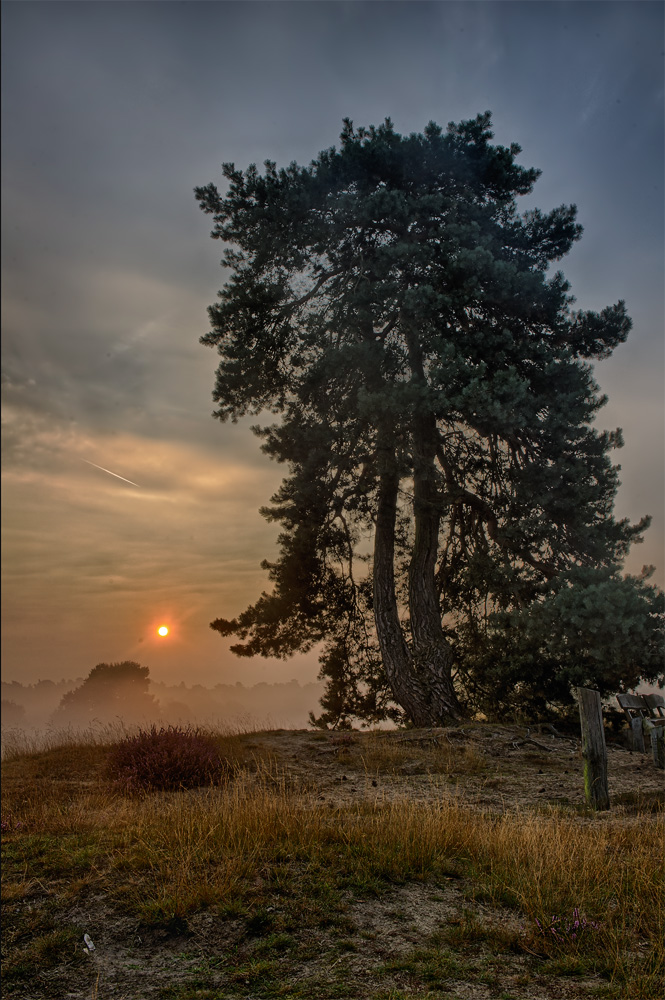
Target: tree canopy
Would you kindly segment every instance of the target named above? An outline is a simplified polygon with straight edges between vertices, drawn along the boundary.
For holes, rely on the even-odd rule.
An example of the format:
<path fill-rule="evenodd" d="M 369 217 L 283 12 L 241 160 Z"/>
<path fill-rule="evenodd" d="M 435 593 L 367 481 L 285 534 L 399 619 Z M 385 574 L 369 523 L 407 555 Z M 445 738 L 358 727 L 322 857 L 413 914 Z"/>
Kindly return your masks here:
<path fill-rule="evenodd" d="M 620 431 L 600 432 L 592 424 L 603 402 L 589 362 L 607 357 L 632 326 L 622 300 L 598 312 L 575 311 L 565 276 L 549 270 L 581 236 L 575 206 L 517 212 L 517 197 L 530 193 L 540 173 L 515 162 L 521 147 L 493 145 L 490 112 L 443 129 L 431 121 L 422 134 L 399 135 L 389 120 L 365 130 L 345 120 L 339 148 L 326 149 L 308 166 L 222 167 L 229 189 L 222 197 L 213 183 L 194 190 L 201 208 L 215 219 L 212 237 L 228 243 L 222 262 L 231 275 L 209 311 L 211 330 L 201 340 L 220 353 L 214 396 L 220 421 L 270 413 L 280 420 L 254 429 L 266 454 L 289 468 L 264 516 L 281 524 L 278 561 L 264 564 L 274 587 L 234 620 L 218 618 L 211 627 L 243 640 L 231 648 L 239 655 L 287 656 L 322 643 L 322 674 L 329 679 L 320 724 L 346 725 L 350 719 L 402 718 L 418 725 L 439 724 L 492 700 L 493 675 L 486 659 L 510 631 L 513 657 L 503 669 L 503 697 L 536 676 L 546 699 L 561 697 L 582 641 L 574 640 L 565 618 L 582 585 L 605 632 L 619 619 L 642 616 L 638 663 L 612 666 L 612 683 L 620 686 L 654 670 L 663 597 L 645 583 L 621 579 L 619 571 L 631 543 L 639 540 L 650 519 L 634 524 L 612 517 L 618 477 L 609 452 L 622 444 Z M 584 647 L 590 683 L 604 672 L 589 643 Z"/>
<path fill-rule="evenodd" d="M 87 723 L 96 720 L 107 722 L 121 718 L 126 721 L 140 721 L 155 715 L 158 708 L 157 702 L 149 692 L 149 668 L 133 661 L 124 661 L 111 663 L 100 663 L 93 667 L 87 677 L 80 686 L 64 694 L 55 714 L 56 721 Z"/>

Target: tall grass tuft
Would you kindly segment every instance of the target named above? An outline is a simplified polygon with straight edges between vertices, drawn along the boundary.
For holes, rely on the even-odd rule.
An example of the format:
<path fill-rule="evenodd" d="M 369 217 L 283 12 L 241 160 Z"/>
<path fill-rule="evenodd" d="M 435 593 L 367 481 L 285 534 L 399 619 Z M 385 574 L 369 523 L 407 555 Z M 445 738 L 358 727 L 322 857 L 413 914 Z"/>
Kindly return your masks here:
<path fill-rule="evenodd" d="M 1 735 L 1 753 L 3 762 L 64 748 L 86 748 L 110 745 L 137 730 L 138 726 L 128 727 L 121 718 L 113 722 L 93 721 L 89 726 L 48 726 L 42 729 L 25 729 L 18 727 L 3 727 Z"/>

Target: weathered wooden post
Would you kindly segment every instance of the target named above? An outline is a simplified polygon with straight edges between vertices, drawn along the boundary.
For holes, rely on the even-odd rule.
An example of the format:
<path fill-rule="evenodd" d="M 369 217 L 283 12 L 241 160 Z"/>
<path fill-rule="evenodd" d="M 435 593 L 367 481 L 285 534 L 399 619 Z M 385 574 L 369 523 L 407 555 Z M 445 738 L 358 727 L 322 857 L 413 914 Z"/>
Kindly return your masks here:
<path fill-rule="evenodd" d="M 656 726 L 652 724 L 648 731 L 650 739 L 651 749 L 655 766 L 661 769 L 665 769 L 665 726 Z"/>
<path fill-rule="evenodd" d="M 645 746 L 643 728 L 643 717 L 639 715 L 630 720 L 632 735 L 632 745 L 634 750 L 638 752 L 645 753 Z"/>
<path fill-rule="evenodd" d="M 585 793 L 587 804 L 597 810 L 610 809 L 607 770 L 607 754 L 602 717 L 601 698 L 598 691 L 580 687 L 576 690 L 579 706 L 582 737 L 582 751 L 584 763 L 584 775 Z"/>

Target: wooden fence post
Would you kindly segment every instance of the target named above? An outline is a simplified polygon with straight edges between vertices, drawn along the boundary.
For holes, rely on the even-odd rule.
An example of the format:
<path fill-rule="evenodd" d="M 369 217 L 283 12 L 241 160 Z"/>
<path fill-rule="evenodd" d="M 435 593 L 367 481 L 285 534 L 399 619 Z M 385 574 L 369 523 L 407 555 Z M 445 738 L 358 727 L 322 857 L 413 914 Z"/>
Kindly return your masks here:
<path fill-rule="evenodd" d="M 655 766 L 661 769 L 665 769 L 665 726 L 652 726 L 649 732 L 652 753 Z"/>
<path fill-rule="evenodd" d="M 643 729 L 643 717 L 639 715 L 636 717 L 631 719 L 632 743 L 634 751 L 646 753 Z"/>
<path fill-rule="evenodd" d="M 598 691 L 579 687 L 576 690 L 579 706 L 582 737 L 582 751 L 584 763 L 584 777 L 585 793 L 587 804 L 597 810 L 605 810 L 610 808 L 607 772 L 607 754 L 602 717 L 601 698 Z"/>

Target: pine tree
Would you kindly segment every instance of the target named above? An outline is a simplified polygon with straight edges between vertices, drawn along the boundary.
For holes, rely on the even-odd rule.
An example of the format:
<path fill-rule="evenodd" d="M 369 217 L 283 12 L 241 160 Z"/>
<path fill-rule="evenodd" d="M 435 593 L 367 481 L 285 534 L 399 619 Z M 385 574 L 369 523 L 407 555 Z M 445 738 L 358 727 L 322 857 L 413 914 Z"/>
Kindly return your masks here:
<path fill-rule="evenodd" d="M 490 112 L 468 121 L 401 137 L 390 123 L 359 130 L 345 119 L 340 148 L 329 148 L 307 167 L 222 168 L 230 188 L 223 198 L 213 184 L 194 190 L 202 210 L 214 216 L 212 236 L 229 244 L 222 262 L 232 275 L 209 311 L 211 330 L 201 341 L 220 352 L 214 396 L 220 421 L 271 412 L 280 421 L 255 428 L 265 453 L 290 469 L 264 516 L 281 523 L 279 560 L 264 564 L 274 588 L 234 620 L 216 619 L 213 629 L 245 640 L 231 648 L 239 655 L 285 656 L 323 642 L 322 672 L 329 680 L 321 722 L 347 726 L 351 718 L 403 718 L 420 727 L 459 718 L 474 689 L 464 651 L 476 653 L 491 614 L 517 612 L 545 599 L 562 575 L 578 566 L 616 573 L 629 547 L 649 524 L 614 520 L 612 511 L 618 480 L 608 452 L 621 444 L 620 432 L 598 433 L 591 424 L 603 403 L 588 361 L 606 357 L 627 335 L 631 325 L 622 300 L 599 313 L 574 311 L 565 277 L 547 270 L 582 236 L 574 205 L 517 213 L 516 197 L 530 193 L 540 172 L 515 163 L 521 147 L 491 145 Z"/>

